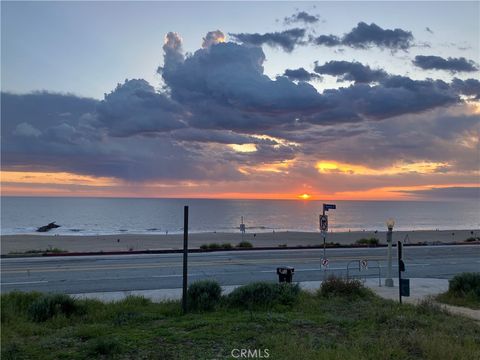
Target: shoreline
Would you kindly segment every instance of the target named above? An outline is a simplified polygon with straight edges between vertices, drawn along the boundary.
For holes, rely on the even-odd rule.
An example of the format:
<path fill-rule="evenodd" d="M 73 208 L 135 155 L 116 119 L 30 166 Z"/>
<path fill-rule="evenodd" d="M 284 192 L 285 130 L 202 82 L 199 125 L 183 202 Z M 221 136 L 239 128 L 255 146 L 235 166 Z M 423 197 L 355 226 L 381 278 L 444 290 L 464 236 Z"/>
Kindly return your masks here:
<path fill-rule="evenodd" d="M 63 251 L 83 253 L 92 252 L 126 252 L 156 250 L 177 250 L 183 248 L 183 234 L 156 235 L 152 234 L 88 235 L 1 235 L 1 255 L 16 253 L 25 253 L 32 250 L 39 251 L 56 248 Z M 243 238 L 244 241 L 249 241 L 255 247 L 268 247 L 272 248 L 287 247 L 311 247 L 323 245 L 323 238 L 319 232 L 286 232 L 276 232 L 246 233 Z M 407 244 L 461 243 L 472 237 L 476 238 L 480 237 L 480 230 L 427 230 L 393 231 L 393 242 L 401 241 Z M 240 233 L 229 233 L 209 232 L 207 233 L 189 233 L 189 249 L 198 249 L 202 244 L 217 243 L 230 243 L 233 247 L 243 240 Z M 334 242 L 343 245 L 350 245 L 362 238 L 369 238 L 374 237 L 378 239 L 380 244 L 386 244 L 386 231 L 353 231 L 349 232 L 343 232 L 327 233 L 326 243 Z"/>

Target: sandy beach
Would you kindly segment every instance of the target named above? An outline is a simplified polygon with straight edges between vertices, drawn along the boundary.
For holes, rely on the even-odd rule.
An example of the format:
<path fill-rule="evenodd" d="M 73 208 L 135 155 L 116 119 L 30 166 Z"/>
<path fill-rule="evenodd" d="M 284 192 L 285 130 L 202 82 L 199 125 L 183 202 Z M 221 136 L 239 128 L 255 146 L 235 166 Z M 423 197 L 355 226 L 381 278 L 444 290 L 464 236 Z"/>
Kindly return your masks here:
<path fill-rule="evenodd" d="M 145 235 L 123 234 L 121 235 L 75 236 L 59 235 L 7 235 L 1 237 L 1 254 L 21 253 L 33 250 L 44 250 L 50 248 L 58 248 L 70 252 L 129 251 L 169 249 L 179 249 L 183 247 L 183 234 L 167 235 Z M 320 232 L 271 232 L 269 233 L 245 233 L 244 240 L 251 242 L 255 248 L 268 246 L 277 247 L 281 245 L 294 246 L 311 246 L 324 244 Z M 480 237 L 480 230 L 447 230 L 439 231 L 434 230 L 430 231 L 393 231 L 393 242 L 400 240 L 409 243 L 443 243 L 462 242 L 471 237 Z M 241 233 L 198 233 L 189 235 L 189 248 L 199 248 L 202 244 L 213 243 L 229 243 L 235 245 L 242 241 Z M 376 237 L 384 244 L 386 243 L 386 232 L 360 231 L 362 232 L 348 232 L 328 233 L 326 241 L 346 245 L 355 243 L 358 239 Z"/>

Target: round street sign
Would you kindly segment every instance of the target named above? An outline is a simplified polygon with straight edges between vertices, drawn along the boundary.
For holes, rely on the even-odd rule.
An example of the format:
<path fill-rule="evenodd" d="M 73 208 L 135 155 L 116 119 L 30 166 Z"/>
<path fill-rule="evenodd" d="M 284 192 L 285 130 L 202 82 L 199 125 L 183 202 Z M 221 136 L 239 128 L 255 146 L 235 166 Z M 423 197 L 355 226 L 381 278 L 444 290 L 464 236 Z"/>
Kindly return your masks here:
<path fill-rule="evenodd" d="M 321 262 L 321 263 L 323 267 L 327 267 L 329 263 L 329 260 L 325 258 L 323 258 Z"/>
<path fill-rule="evenodd" d="M 364 260 L 361 260 L 361 265 L 362 269 L 368 269 L 368 261 L 366 259 L 362 259 Z"/>
<path fill-rule="evenodd" d="M 323 231 L 328 231 L 328 216 L 326 215 L 321 215 L 320 218 L 320 230 Z"/>

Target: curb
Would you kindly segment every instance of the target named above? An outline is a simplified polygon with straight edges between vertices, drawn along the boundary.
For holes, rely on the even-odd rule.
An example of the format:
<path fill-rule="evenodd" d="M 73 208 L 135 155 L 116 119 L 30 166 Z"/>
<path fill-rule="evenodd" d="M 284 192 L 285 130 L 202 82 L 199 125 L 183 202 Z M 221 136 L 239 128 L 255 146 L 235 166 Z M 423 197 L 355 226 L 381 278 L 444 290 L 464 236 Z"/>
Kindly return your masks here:
<path fill-rule="evenodd" d="M 30 254 L 6 254 L 0 255 L 0 258 L 20 258 L 43 257 L 78 256 L 120 255 L 145 254 L 166 254 L 183 253 L 183 249 L 161 249 L 157 250 L 147 250 L 125 251 L 107 251 L 85 252 L 44 253 Z M 251 251 L 274 250 L 282 251 L 283 250 L 298 250 L 319 249 L 323 249 L 322 245 L 316 246 L 303 246 L 281 247 L 255 247 L 249 248 L 209 249 L 191 248 L 187 251 L 190 253 L 200 253 L 235 251 Z M 432 242 L 434 243 L 426 243 L 405 244 L 402 246 L 409 247 L 439 246 L 444 245 L 480 245 L 480 242 L 442 243 Z M 332 249 L 353 248 L 357 249 L 374 248 L 386 248 L 388 244 L 380 244 L 375 246 L 363 245 L 348 245 L 326 246 L 327 249 Z M 392 247 L 396 247 L 396 244 L 392 244 Z"/>

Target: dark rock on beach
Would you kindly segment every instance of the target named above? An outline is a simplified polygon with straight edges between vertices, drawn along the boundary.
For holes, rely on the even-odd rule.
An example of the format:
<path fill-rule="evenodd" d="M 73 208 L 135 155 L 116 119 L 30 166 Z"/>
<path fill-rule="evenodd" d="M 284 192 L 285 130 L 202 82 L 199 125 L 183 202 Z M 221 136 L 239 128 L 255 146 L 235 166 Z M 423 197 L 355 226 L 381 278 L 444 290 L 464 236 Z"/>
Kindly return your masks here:
<path fill-rule="evenodd" d="M 52 222 L 47 225 L 39 227 L 36 231 L 39 232 L 46 232 L 54 228 L 57 228 L 61 226 L 55 224 L 55 222 Z"/>

